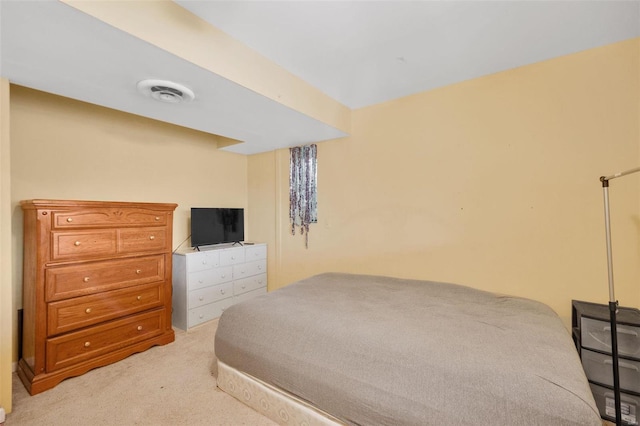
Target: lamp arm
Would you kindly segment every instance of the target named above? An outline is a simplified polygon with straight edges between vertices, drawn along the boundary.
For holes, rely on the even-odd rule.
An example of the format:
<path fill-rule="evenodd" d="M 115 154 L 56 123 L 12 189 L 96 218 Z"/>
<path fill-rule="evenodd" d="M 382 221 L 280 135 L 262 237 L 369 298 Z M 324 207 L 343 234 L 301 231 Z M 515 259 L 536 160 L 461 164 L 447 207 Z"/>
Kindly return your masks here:
<path fill-rule="evenodd" d="M 636 167 L 636 168 L 631 169 L 621 172 L 619 172 L 609 176 L 601 176 L 600 179 L 603 183 L 610 180 L 626 175 L 638 172 L 640 172 L 640 167 Z"/>

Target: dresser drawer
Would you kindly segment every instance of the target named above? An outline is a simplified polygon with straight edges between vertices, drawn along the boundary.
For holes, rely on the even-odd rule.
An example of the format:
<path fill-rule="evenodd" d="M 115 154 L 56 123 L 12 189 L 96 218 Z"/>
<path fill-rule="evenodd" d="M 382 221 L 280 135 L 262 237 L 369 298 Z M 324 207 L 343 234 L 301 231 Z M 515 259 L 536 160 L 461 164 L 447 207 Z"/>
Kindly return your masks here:
<path fill-rule="evenodd" d="M 246 246 L 245 253 L 245 259 L 247 262 L 266 259 L 267 257 L 267 249 L 266 245 L 254 245 L 252 246 Z"/>
<path fill-rule="evenodd" d="M 154 311 L 140 314 L 67 334 L 57 337 L 47 339 L 46 344 L 47 359 L 46 364 L 47 371 L 50 372 L 104 355 L 125 347 L 162 334 L 165 328 L 165 309 L 159 309 Z"/>
<path fill-rule="evenodd" d="M 91 227 L 116 227 L 124 225 L 152 226 L 167 225 L 167 212 L 133 208 L 100 208 L 98 209 L 87 209 L 63 211 L 52 211 L 53 229 L 61 229 Z"/>
<path fill-rule="evenodd" d="M 220 250 L 220 265 L 226 266 L 227 265 L 232 265 L 245 262 L 245 252 L 244 247 L 237 247 L 233 248 L 224 249 Z"/>
<path fill-rule="evenodd" d="M 261 295 L 267 294 L 267 292 L 266 287 L 263 287 L 234 296 L 234 303 L 240 303 L 244 301 L 248 300 Z"/>
<path fill-rule="evenodd" d="M 581 341 L 582 347 L 611 353 L 611 330 L 610 323 L 606 321 L 589 318 L 583 316 L 581 319 Z M 621 324 L 617 324 L 617 331 L 618 351 L 619 355 L 633 357 L 640 360 L 640 327 Z"/>
<path fill-rule="evenodd" d="M 48 336 L 52 336 L 92 325 L 112 319 L 161 306 L 164 301 L 164 290 L 161 283 L 154 283 L 134 287 L 54 302 L 47 304 L 48 324 Z"/>
<path fill-rule="evenodd" d="M 186 257 L 186 265 L 187 269 L 191 272 L 195 272 L 203 270 L 215 268 L 219 266 L 219 252 L 212 250 L 210 251 L 205 251 L 201 252 L 191 253 Z"/>
<path fill-rule="evenodd" d="M 233 297 L 229 298 L 188 310 L 188 322 L 187 327 L 190 328 L 210 320 L 220 317 L 224 311 L 233 304 Z"/>
<path fill-rule="evenodd" d="M 249 262 L 238 265 L 233 265 L 233 275 L 234 279 L 240 279 L 264 273 L 266 272 L 266 260 L 259 260 L 257 261 Z"/>
<path fill-rule="evenodd" d="M 266 273 L 246 278 L 240 280 L 234 281 L 234 295 L 238 295 L 244 293 L 261 288 L 266 287 L 267 277 Z"/>
<path fill-rule="evenodd" d="M 582 362 L 587 378 L 592 381 L 598 382 L 605 385 L 613 386 L 613 379 L 612 356 L 599 353 L 584 349 L 581 353 Z M 635 361 L 624 359 L 618 359 L 620 386 L 623 390 L 640 393 L 640 361 Z"/>
<path fill-rule="evenodd" d="M 190 273 L 188 275 L 188 289 L 192 290 L 231 281 L 233 271 L 231 266 L 230 266 Z"/>
<path fill-rule="evenodd" d="M 112 260 L 80 265 L 51 268 L 45 270 L 45 284 L 46 298 L 48 302 L 58 300 L 101 292 L 140 284 L 165 281 L 165 268 L 164 255 L 156 255 L 130 259 Z"/>
<path fill-rule="evenodd" d="M 207 304 L 233 296 L 234 292 L 232 282 L 228 282 L 223 284 L 203 288 L 188 292 L 188 308 L 192 309 L 193 308 Z"/>
<path fill-rule="evenodd" d="M 129 253 L 151 251 L 170 251 L 167 242 L 171 240 L 167 234 L 167 227 L 150 227 L 146 228 L 130 228 L 118 230 L 118 253 Z"/>
<path fill-rule="evenodd" d="M 97 230 L 94 231 L 52 232 L 52 256 L 53 260 L 80 259 L 111 256 L 117 254 L 116 234 L 116 230 Z"/>

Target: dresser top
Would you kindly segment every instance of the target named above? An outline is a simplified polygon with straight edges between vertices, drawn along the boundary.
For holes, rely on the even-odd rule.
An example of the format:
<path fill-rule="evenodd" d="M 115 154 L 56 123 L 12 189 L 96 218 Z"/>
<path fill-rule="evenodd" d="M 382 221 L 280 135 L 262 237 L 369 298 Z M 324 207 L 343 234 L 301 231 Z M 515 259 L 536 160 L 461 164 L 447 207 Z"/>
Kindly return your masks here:
<path fill-rule="evenodd" d="M 131 202 L 115 201 L 101 201 L 79 200 L 60 200 L 38 199 L 31 200 L 24 200 L 20 202 L 21 206 L 23 210 L 43 208 L 76 208 L 80 207 L 99 208 L 99 207 L 108 208 L 118 207 L 123 208 L 141 208 L 159 210 L 175 210 L 178 204 L 172 203 Z"/>
<path fill-rule="evenodd" d="M 228 249 L 239 248 L 245 248 L 259 246 L 263 246 L 267 244 L 265 243 L 243 242 L 241 246 L 237 243 L 227 243 L 205 246 L 200 246 L 200 249 L 198 250 L 192 247 L 188 247 L 177 249 L 173 254 L 182 255 L 186 255 L 205 252 L 207 251 Z"/>

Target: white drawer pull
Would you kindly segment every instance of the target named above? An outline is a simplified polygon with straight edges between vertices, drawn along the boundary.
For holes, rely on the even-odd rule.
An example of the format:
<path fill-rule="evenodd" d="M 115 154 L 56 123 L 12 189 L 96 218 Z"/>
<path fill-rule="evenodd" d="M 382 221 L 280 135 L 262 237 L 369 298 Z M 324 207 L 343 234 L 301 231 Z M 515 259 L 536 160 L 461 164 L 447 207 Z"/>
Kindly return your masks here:
<path fill-rule="evenodd" d="M 84 343 L 84 347 L 89 347 L 91 343 L 88 341 Z"/>
<path fill-rule="evenodd" d="M 245 289 L 245 285 L 242 285 L 241 288 L 244 289 Z"/>
<path fill-rule="evenodd" d="M 140 331 L 144 330 L 143 329 L 143 326 L 139 325 L 138 327 L 137 325 L 137 330 Z"/>
<path fill-rule="evenodd" d="M 223 296 L 225 294 L 225 290 L 223 289 L 221 289 L 220 292 Z"/>
<path fill-rule="evenodd" d="M 199 298 L 199 301 L 203 301 L 204 299 L 203 295 L 202 297 L 201 295 Z"/>
<path fill-rule="evenodd" d="M 260 270 L 262 269 L 261 265 L 258 265 L 257 269 Z"/>
<path fill-rule="evenodd" d="M 78 246 L 82 243 L 79 241 L 75 241 L 74 244 L 76 246 Z"/>
<path fill-rule="evenodd" d="M 65 220 L 70 223 L 74 220 L 70 217 L 69 217 Z"/>
<path fill-rule="evenodd" d="M 623 334 L 627 334 L 635 337 L 639 337 L 638 336 L 637 332 L 633 331 L 634 330 L 626 329 L 621 327 L 617 327 L 617 332 Z M 609 326 L 605 327 L 604 326 L 604 331 L 608 331 L 609 332 L 611 331 L 611 327 Z"/>
<path fill-rule="evenodd" d="M 620 361 L 619 362 L 619 367 L 624 368 L 637 372 L 639 371 L 638 367 L 632 364 L 627 363 Z M 605 359 L 604 362 L 605 365 L 612 365 L 613 363 L 611 359 Z"/>
<path fill-rule="evenodd" d="M 206 262 L 208 261 L 204 260 L 203 259 L 202 264 L 206 265 L 208 263 Z"/>
<path fill-rule="evenodd" d="M 149 236 L 150 241 L 151 240 L 154 240 L 156 238 L 154 237 L 156 236 L 153 235 Z"/>
<path fill-rule="evenodd" d="M 231 256 L 231 260 L 235 260 L 235 257 L 233 256 Z"/>
<path fill-rule="evenodd" d="M 90 277 L 86 276 L 88 277 L 84 277 L 83 279 L 83 283 L 84 281 L 85 283 L 90 281 Z"/>
<path fill-rule="evenodd" d="M 226 276 L 227 275 L 223 274 L 222 273 L 221 278 L 225 279 L 223 278 L 226 278 Z"/>
<path fill-rule="evenodd" d="M 202 315 L 201 313 L 199 316 L 200 319 L 203 319 L 204 317 L 203 313 Z"/>
<path fill-rule="evenodd" d="M 90 314 L 92 310 L 91 308 L 87 308 L 86 310 L 85 308 L 85 313 L 89 314 L 89 312 Z"/>

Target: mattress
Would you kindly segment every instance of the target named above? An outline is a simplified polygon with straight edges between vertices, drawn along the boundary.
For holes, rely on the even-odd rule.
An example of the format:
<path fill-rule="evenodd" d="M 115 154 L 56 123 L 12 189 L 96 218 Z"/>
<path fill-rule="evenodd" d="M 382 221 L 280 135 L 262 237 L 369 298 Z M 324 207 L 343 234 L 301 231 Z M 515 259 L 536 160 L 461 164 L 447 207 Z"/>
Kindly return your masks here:
<path fill-rule="evenodd" d="M 455 284 L 375 276 L 330 273 L 314 276 L 268 294 L 231 306 L 221 315 L 215 338 L 215 353 L 220 362 L 331 416 L 342 423 L 356 425 L 550 425 L 601 426 L 601 421 L 571 337 L 555 312 L 544 304 L 526 299 L 494 294 Z"/>

